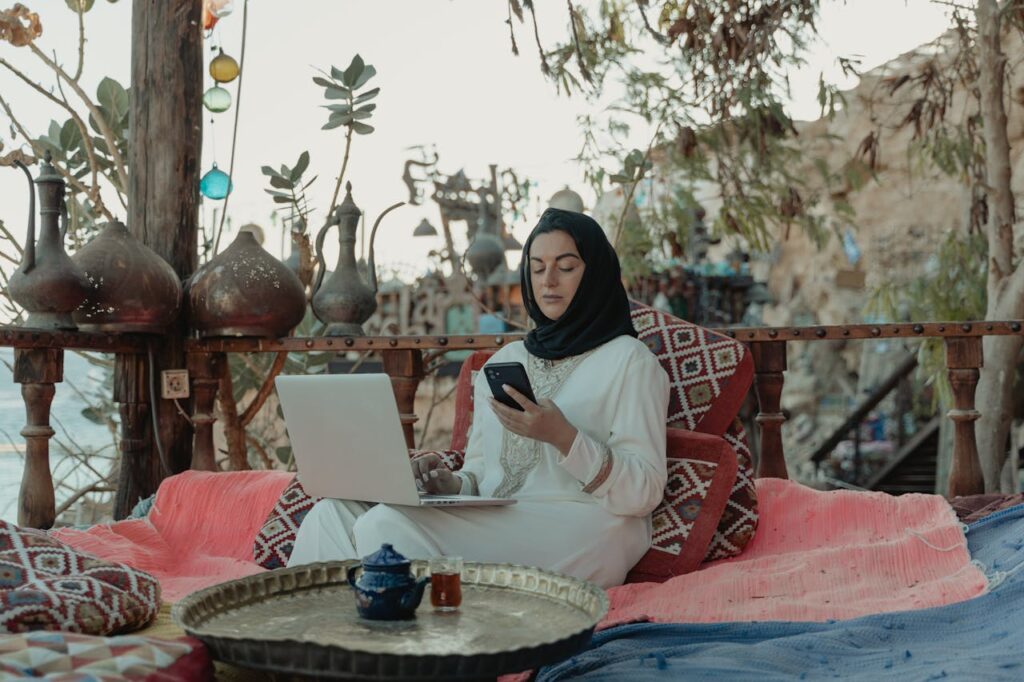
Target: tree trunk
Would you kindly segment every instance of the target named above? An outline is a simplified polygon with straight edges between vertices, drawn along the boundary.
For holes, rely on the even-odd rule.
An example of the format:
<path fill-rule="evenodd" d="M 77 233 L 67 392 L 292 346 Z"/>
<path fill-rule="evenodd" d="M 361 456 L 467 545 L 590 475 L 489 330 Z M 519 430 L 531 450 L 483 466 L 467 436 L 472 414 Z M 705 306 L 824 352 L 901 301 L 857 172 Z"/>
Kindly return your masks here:
<path fill-rule="evenodd" d="M 1006 58 L 1001 49 L 1001 22 L 997 0 L 977 0 L 979 87 L 986 162 L 986 192 L 989 214 L 986 229 L 989 251 L 986 319 L 1020 318 L 1023 306 L 1021 302 L 1021 273 L 1014 273 L 1013 252 L 1013 232 L 1015 217 L 1004 93 Z M 987 492 L 999 491 L 1000 473 L 1007 454 L 1006 443 L 1010 425 L 1012 389 L 1016 363 L 1022 342 L 1020 337 L 986 337 L 984 345 L 984 366 L 981 371 L 976 403 L 981 415 L 977 431 L 978 448 Z"/>
<path fill-rule="evenodd" d="M 197 267 L 198 186 L 201 160 L 203 63 L 201 24 L 202 3 L 195 0 L 134 0 L 132 8 L 131 98 L 129 136 L 128 226 L 132 234 L 163 257 L 184 281 Z M 189 468 L 191 457 L 191 432 L 189 423 L 178 414 L 173 403 L 157 397 L 155 406 L 159 427 L 151 438 L 159 438 L 172 474 Z M 184 345 L 188 322 L 183 314 L 173 328 L 152 342 L 156 370 L 186 367 Z M 156 490 L 158 480 L 133 481 L 140 494 Z M 149 457 L 158 457 L 155 440 L 149 444 Z"/>

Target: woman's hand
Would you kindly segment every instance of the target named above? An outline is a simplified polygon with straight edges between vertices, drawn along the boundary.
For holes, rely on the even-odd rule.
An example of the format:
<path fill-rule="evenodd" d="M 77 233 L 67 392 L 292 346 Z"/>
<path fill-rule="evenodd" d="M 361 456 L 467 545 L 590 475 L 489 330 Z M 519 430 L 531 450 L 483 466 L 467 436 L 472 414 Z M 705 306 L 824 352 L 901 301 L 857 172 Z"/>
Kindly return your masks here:
<path fill-rule="evenodd" d="M 442 461 L 438 454 L 428 453 L 410 460 L 414 479 L 419 482 L 425 492 L 433 494 L 451 495 L 458 494 L 461 490 L 461 479 L 452 472 Z"/>
<path fill-rule="evenodd" d="M 516 434 L 553 445 L 563 456 L 567 455 L 577 435 L 577 430 L 566 418 L 554 402 L 548 399 L 540 399 L 539 403 L 535 403 L 511 386 L 503 385 L 502 389 L 522 407 L 524 411 L 519 411 L 502 404 L 492 397 L 488 399 L 492 409 L 504 428 Z"/>

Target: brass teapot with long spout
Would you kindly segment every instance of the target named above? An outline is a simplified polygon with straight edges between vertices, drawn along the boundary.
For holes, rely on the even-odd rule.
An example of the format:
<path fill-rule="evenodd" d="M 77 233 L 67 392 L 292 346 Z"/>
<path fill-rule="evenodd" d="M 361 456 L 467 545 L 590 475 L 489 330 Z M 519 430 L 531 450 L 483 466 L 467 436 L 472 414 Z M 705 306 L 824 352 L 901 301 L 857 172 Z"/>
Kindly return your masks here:
<path fill-rule="evenodd" d="M 29 314 L 23 326 L 31 328 L 53 330 L 76 330 L 72 314 L 86 298 L 89 284 L 85 273 L 65 252 L 63 242 L 67 227 L 67 212 L 64 197 L 65 183 L 52 164 L 48 151 L 34 184 L 39 186 L 40 204 L 40 223 L 39 238 L 36 242 L 35 217 L 35 189 L 30 171 L 19 159 L 14 162 L 28 176 L 30 193 L 29 219 L 22 261 L 10 278 L 8 288 L 11 298 Z M 58 218 L 64 224 L 58 228 Z"/>
<path fill-rule="evenodd" d="M 313 288 L 312 309 L 317 318 L 328 325 L 325 335 L 330 336 L 364 336 L 363 324 L 373 315 L 377 307 L 376 296 L 378 287 L 374 262 L 374 239 L 380 223 L 386 214 L 405 203 L 399 202 L 386 209 L 375 222 L 369 239 L 367 269 L 368 283 L 364 282 L 358 270 L 355 255 L 356 230 L 362 213 L 353 200 L 351 194 L 351 183 L 346 183 L 346 197 L 317 235 L 315 246 L 318 270 Z M 323 246 L 327 232 L 334 226 L 339 226 L 339 253 L 336 267 L 325 283 L 326 267 Z"/>

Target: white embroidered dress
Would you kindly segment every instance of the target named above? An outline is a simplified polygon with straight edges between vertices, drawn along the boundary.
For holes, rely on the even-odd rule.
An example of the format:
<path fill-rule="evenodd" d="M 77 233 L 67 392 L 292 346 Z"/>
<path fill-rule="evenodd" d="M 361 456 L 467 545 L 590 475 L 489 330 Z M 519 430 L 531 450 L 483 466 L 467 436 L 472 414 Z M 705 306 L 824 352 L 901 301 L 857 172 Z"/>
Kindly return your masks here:
<path fill-rule="evenodd" d="M 644 555 L 651 543 L 651 513 L 661 500 L 665 483 L 665 421 L 669 397 L 669 380 L 654 355 L 639 340 L 624 335 L 584 354 L 557 361 L 545 361 L 529 354 L 521 341 L 497 351 L 490 362 L 521 362 L 526 367 L 536 397 L 552 399 L 579 433 L 565 458 L 551 445 L 512 434 L 501 426 L 486 400 L 490 393 L 482 371 L 474 384 L 474 417 L 462 471 L 462 493 L 515 498 L 518 504 L 506 507 L 421 508 L 325 500 L 314 506 L 301 525 L 289 565 L 365 556 L 387 541 L 409 558 L 426 558 L 441 554 L 462 556 L 465 560 L 533 565 L 594 581 L 604 587 L 621 584 L 630 568 Z"/>

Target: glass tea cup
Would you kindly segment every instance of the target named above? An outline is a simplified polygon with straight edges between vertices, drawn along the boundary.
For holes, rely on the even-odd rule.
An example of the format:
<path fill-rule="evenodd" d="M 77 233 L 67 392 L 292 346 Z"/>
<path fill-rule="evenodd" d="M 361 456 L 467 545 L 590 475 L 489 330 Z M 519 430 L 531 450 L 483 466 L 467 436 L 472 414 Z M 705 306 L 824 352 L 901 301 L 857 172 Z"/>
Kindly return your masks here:
<path fill-rule="evenodd" d="M 461 583 L 462 557 L 437 556 L 429 559 L 429 567 L 431 579 L 431 605 L 438 611 L 447 612 L 456 611 L 462 602 Z"/>

